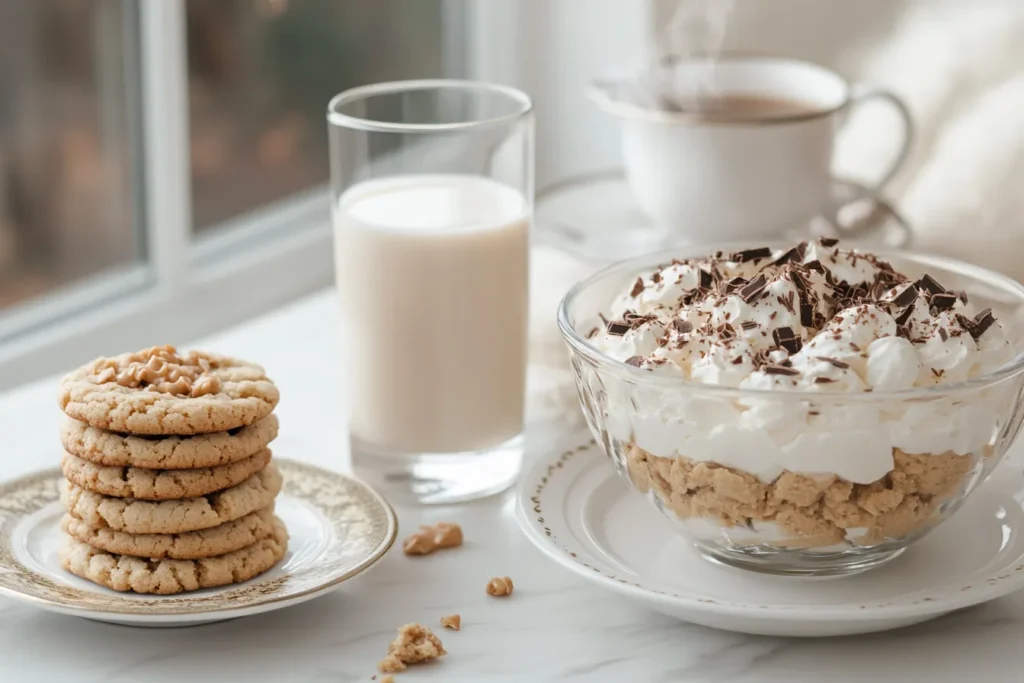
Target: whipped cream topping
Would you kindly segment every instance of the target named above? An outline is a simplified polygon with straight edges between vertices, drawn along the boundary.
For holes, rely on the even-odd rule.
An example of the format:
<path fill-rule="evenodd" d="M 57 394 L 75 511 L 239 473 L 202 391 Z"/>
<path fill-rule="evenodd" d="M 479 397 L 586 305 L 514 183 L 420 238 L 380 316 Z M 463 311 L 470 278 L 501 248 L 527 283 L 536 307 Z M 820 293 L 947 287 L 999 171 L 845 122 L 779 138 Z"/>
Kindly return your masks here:
<path fill-rule="evenodd" d="M 777 251 L 766 248 L 685 261 L 675 261 L 641 277 L 610 307 L 608 324 L 591 341 L 609 356 L 652 371 L 673 372 L 693 381 L 744 387 L 835 391 L 900 390 L 968 379 L 994 370 L 1012 359 L 1012 348 L 1004 330 L 988 309 L 977 313 L 964 292 L 948 291 L 929 275 L 913 281 L 876 257 L 839 248 L 834 240 L 823 240 Z"/>
<path fill-rule="evenodd" d="M 639 276 L 602 314 L 605 324 L 591 335 L 590 342 L 610 357 L 642 369 L 695 382 L 780 393 L 778 398 L 757 393 L 738 401 L 686 394 L 684 383 L 676 391 L 637 387 L 619 392 L 609 388 L 608 425 L 615 435 L 660 456 L 677 454 L 743 469 L 770 481 L 784 470 L 808 473 L 834 473 L 856 483 L 874 482 L 892 469 L 892 448 L 912 453 L 980 452 L 997 434 L 1003 397 L 981 396 L 916 403 L 898 399 L 858 404 L 835 397 L 835 393 L 891 392 L 956 382 L 990 373 L 1013 359 L 1014 350 L 1006 331 L 989 309 L 978 311 L 965 292 L 948 290 L 928 274 L 914 280 L 875 256 L 840 248 L 835 240 L 825 239 L 778 250 L 763 248 L 671 263 Z M 806 401 L 806 394 L 829 393 L 822 400 Z M 786 400 L 784 393 L 801 392 Z"/>

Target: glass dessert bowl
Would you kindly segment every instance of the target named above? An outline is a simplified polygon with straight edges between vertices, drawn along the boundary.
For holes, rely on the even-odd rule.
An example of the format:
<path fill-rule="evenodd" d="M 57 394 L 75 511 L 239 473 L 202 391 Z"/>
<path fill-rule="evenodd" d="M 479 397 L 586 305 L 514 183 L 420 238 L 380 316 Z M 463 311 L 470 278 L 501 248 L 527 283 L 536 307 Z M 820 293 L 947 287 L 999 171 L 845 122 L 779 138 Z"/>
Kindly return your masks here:
<path fill-rule="evenodd" d="M 953 259 L 898 252 L 861 252 L 842 249 L 833 239 L 795 245 L 724 245 L 683 248 L 620 262 L 577 284 L 560 303 L 557 322 L 569 349 L 581 405 L 590 429 L 626 483 L 652 501 L 705 556 L 733 566 L 782 575 L 829 576 L 857 573 L 890 561 L 952 514 L 997 465 L 1019 431 L 1024 413 L 1024 358 L 1019 343 L 1024 317 L 1024 287 L 1009 278 Z"/>

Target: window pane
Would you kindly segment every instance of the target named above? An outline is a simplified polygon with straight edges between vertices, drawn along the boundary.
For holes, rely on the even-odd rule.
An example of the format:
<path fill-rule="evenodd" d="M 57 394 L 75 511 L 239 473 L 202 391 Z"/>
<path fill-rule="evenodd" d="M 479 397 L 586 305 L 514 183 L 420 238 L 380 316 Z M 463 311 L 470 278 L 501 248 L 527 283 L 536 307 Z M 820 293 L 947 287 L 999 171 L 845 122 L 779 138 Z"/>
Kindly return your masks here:
<path fill-rule="evenodd" d="M 127 69 L 138 61 L 126 56 L 135 22 L 122 0 L 0 0 L 0 311 L 65 284 L 141 258 L 142 240 L 137 232 L 132 133 L 136 120 L 128 98 L 135 85 L 135 75 Z"/>
<path fill-rule="evenodd" d="M 443 0 L 188 0 L 188 33 L 191 157 L 194 227 L 201 231 L 254 208 L 326 182 L 328 171 L 325 113 L 328 100 L 336 93 L 353 86 L 379 81 L 444 76 L 442 42 Z"/>

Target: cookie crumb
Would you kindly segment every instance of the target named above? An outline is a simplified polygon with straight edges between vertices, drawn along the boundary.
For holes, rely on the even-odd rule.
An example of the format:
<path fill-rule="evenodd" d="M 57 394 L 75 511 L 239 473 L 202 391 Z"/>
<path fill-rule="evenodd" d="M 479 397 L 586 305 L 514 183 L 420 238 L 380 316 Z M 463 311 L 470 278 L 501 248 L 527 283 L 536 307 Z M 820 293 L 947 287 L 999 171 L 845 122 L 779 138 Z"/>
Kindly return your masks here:
<path fill-rule="evenodd" d="M 385 659 L 381 660 L 378 664 L 378 670 L 383 673 L 398 672 L 406 670 L 407 666 L 398 658 L 392 655 L 388 655 Z"/>
<path fill-rule="evenodd" d="M 435 532 L 434 537 L 434 543 L 439 548 L 449 548 L 461 546 L 463 543 L 463 532 L 458 524 L 446 522 L 440 522 L 434 525 Z"/>
<path fill-rule="evenodd" d="M 496 597 L 502 597 L 510 595 L 513 590 L 513 583 L 510 577 L 496 577 L 491 579 L 488 583 L 486 589 L 487 594 Z"/>
<path fill-rule="evenodd" d="M 418 532 L 403 540 L 403 552 L 408 555 L 425 555 L 433 552 L 436 548 L 431 537 L 426 535 L 421 532 Z"/>
<path fill-rule="evenodd" d="M 454 615 L 443 616 L 440 621 L 441 625 L 452 630 L 459 631 L 461 627 L 461 618 L 459 614 L 452 614 Z"/>
<path fill-rule="evenodd" d="M 395 677 L 390 675 L 386 675 L 381 678 L 380 683 L 395 683 Z"/>
<path fill-rule="evenodd" d="M 458 524 L 447 522 L 439 522 L 434 525 L 422 525 L 419 531 L 406 538 L 403 542 L 403 552 L 408 555 L 428 555 L 438 549 L 458 547 L 463 544 L 463 532 Z"/>
<path fill-rule="evenodd" d="M 378 670 L 382 673 L 397 673 L 405 670 L 409 664 L 416 664 L 431 661 L 447 654 L 440 639 L 427 628 L 419 624 L 413 623 L 399 627 L 396 639 L 389 645 L 387 657 L 378 663 Z"/>

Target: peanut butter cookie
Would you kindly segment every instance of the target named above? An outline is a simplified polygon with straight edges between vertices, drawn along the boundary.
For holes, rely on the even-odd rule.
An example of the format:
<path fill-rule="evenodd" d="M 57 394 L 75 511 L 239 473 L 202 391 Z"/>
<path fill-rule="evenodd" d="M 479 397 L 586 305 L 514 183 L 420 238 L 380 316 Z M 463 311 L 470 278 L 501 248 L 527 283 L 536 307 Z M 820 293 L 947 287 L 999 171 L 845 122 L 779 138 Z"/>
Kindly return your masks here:
<path fill-rule="evenodd" d="M 66 451 L 82 459 L 99 465 L 153 469 L 189 469 L 220 466 L 247 458 L 261 451 L 278 435 L 278 418 L 273 414 L 251 425 L 227 431 L 186 437 L 178 436 L 155 437 L 135 436 L 106 431 L 69 418 L 61 424 L 61 440 Z"/>
<path fill-rule="evenodd" d="M 271 535 L 247 547 L 214 557 L 193 560 L 149 559 L 109 553 L 68 537 L 61 553 L 61 560 L 64 568 L 77 576 L 118 591 L 165 595 L 244 582 L 269 569 L 283 558 L 287 548 L 288 534 L 280 520 L 275 520 L 274 530 Z"/>
<path fill-rule="evenodd" d="M 67 511 L 93 528 L 108 528 L 132 534 L 174 534 L 211 528 L 239 518 L 271 504 L 282 487 L 282 477 L 272 462 L 264 469 L 240 484 L 205 496 L 163 501 L 147 501 L 110 497 L 86 490 L 69 481 L 62 495 Z"/>
<path fill-rule="evenodd" d="M 191 435 L 225 431 L 252 424 L 268 416 L 279 401 L 279 392 L 259 365 L 228 357 L 194 351 L 179 353 L 174 347 L 164 346 L 92 361 L 64 377 L 59 387 L 59 405 L 68 416 L 101 429 L 139 435 Z"/>
<path fill-rule="evenodd" d="M 243 460 L 221 466 L 183 470 L 167 470 L 104 466 L 89 462 L 70 454 L 65 454 L 62 463 L 62 469 L 66 479 L 84 489 L 109 496 L 145 500 L 169 500 L 202 496 L 237 485 L 265 468 L 271 459 L 271 450 L 265 449 Z"/>
<path fill-rule="evenodd" d="M 165 558 L 183 560 L 199 559 L 222 555 L 246 547 L 271 536 L 275 527 L 274 507 L 271 505 L 238 519 L 209 529 L 178 534 L 130 534 L 107 528 L 96 529 L 70 514 L 65 515 L 60 525 L 65 533 L 79 541 L 109 553 L 155 559 Z"/>

